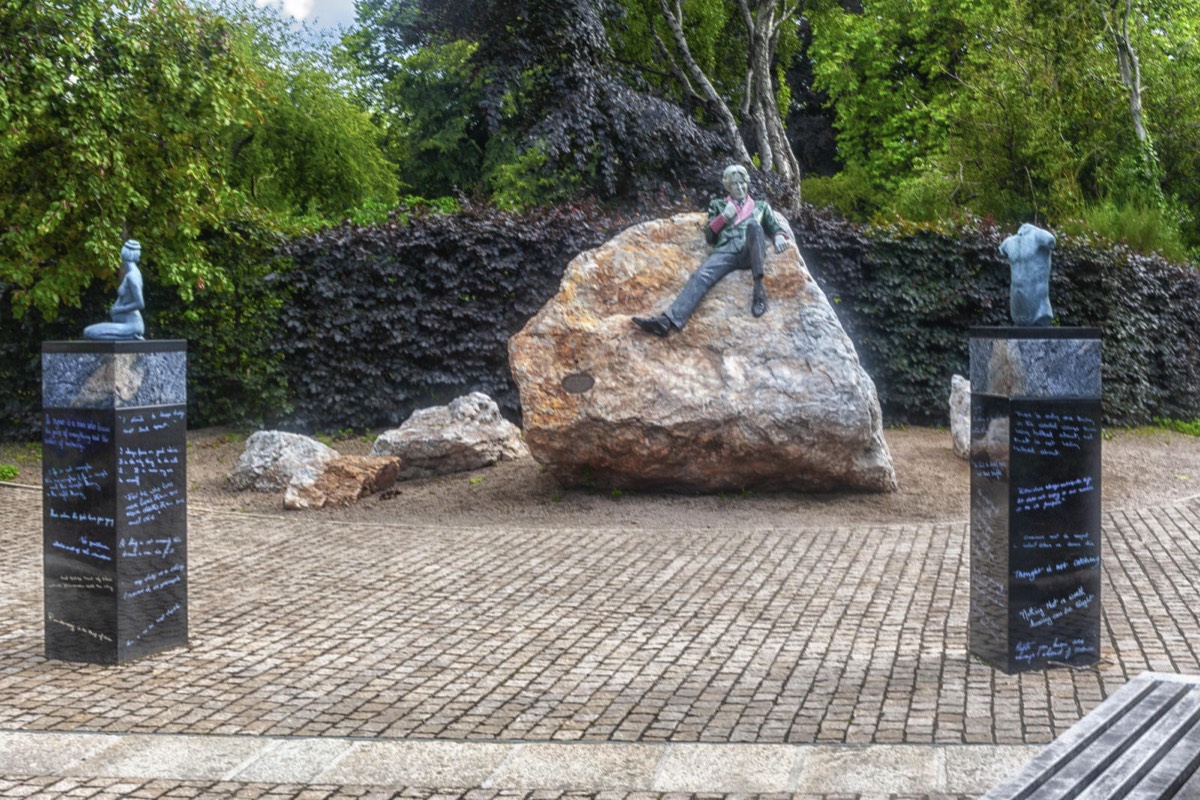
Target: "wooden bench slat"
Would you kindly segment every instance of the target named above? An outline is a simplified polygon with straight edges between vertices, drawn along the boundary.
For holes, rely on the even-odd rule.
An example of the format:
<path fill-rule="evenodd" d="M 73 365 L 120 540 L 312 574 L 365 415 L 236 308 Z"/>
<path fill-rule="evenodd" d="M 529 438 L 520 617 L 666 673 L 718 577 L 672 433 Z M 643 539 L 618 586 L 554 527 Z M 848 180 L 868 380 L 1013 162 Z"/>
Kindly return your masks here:
<path fill-rule="evenodd" d="M 983 797 L 988 800 L 1200 800 L 1200 678 L 1160 673 L 1144 673 L 1128 683 L 1042 751 L 1019 772 Z"/>
<path fill-rule="evenodd" d="M 1046 773 L 1100 737 L 1108 727 L 1117 722 L 1143 698 L 1151 693 L 1160 684 L 1148 674 L 1143 674 L 1134 679 L 1114 693 L 1100 706 L 1086 716 L 1089 721 L 1097 724 L 1093 727 L 1073 726 L 1044 749 L 1017 774 L 995 787 L 985 795 L 984 800 L 1022 800 L 1029 797 L 1047 778 Z"/>
<path fill-rule="evenodd" d="M 1173 800 L 1197 800 L 1200 796 L 1200 765 L 1193 773 L 1191 779 L 1187 781 L 1175 795 Z"/>
<path fill-rule="evenodd" d="M 1150 693 L 1146 695 L 1113 724 L 1104 727 L 1100 736 L 1094 739 L 1086 748 L 1086 758 L 1072 757 L 1045 783 L 1029 795 L 1030 800 L 1066 800 L 1077 797 L 1100 775 L 1104 772 L 1149 729 L 1174 707 L 1189 691 L 1190 687 L 1177 684 L 1155 683 Z M 1079 725 L 1080 728 L 1095 727 L 1091 725 Z"/>
<path fill-rule="evenodd" d="M 1149 775 L 1129 796 L 1130 800 L 1161 800 L 1168 797 L 1177 800 L 1197 800 L 1200 796 L 1200 723 L 1198 723 L 1178 742 Z"/>
<path fill-rule="evenodd" d="M 1179 751 L 1180 744 L 1190 747 L 1193 754 L 1197 753 L 1196 741 L 1189 741 L 1189 734 L 1200 734 L 1196 727 L 1200 719 L 1200 685 L 1184 686 L 1184 696 L 1159 721 L 1113 763 L 1110 768 L 1087 787 L 1088 800 L 1123 800 L 1137 796 L 1159 799 L 1163 797 L 1165 789 L 1180 773 L 1180 766 L 1162 763 L 1169 757 Z"/>

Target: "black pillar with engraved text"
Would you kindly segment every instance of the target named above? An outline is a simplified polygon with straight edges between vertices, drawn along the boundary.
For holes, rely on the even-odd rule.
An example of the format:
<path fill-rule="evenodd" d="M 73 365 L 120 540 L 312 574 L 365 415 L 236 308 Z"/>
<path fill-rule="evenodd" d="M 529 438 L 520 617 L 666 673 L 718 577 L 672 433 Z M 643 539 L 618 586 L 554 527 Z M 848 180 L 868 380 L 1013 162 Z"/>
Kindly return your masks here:
<path fill-rule="evenodd" d="M 971 333 L 971 580 L 970 653 L 1008 673 L 1096 663 L 1100 657 L 1101 417 L 1101 342 L 1099 328 L 972 328 Z"/>
<path fill-rule="evenodd" d="M 47 342 L 43 344 L 43 515 L 45 642 L 47 658 L 107 664 L 120 663 L 187 643 L 186 384 L 186 342 L 176 340 Z"/>

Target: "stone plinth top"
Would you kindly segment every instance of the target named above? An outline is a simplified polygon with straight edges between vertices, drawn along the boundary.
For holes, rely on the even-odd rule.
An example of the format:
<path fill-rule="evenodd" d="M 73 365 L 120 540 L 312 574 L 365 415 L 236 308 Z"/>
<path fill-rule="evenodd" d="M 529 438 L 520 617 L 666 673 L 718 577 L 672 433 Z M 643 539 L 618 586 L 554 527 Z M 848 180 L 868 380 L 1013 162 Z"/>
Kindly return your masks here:
<path fill-rule="evenodd" d="M 179 339 L 169 339 L 167 340 L 83 340 L 47 341 L 42 343 L 42 353 L 149 353 L 187 351 L 187 340 Z"/>
<path fill-rule="evenodd" d="M 1044 339 L 1098 339 L 1102 338 L 1101 328 L 1094 327 L 1003 326 L 980 326 L 968 328 L 970 338 Z"/>
<path fill-rule="evenodd" d="M 1102 390 L 1102 345 L 1100 328 L 1090 327 L 1069 328 L 1053 327 L 977 327 L 970 329 L 970 377 L 972 393 L 1017 397 L 1100 398 Z"/>
<path fill-rule="evenodd" d="M 186 404 L 186 340 L 80 340 L 44 342 L 42 348 L 42 405 L 47 408 L 119 408 Z"/>

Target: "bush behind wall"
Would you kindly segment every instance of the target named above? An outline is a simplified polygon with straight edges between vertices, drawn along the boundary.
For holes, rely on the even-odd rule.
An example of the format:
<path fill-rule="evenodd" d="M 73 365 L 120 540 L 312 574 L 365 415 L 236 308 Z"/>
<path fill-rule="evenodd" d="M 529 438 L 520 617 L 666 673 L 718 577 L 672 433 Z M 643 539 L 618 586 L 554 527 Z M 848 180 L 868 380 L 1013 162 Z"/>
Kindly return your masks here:
<path fill-rule="evenodd" d="M 207 294 L 190 306 L 150 299 L 149 328 L 155 338 L 189 338 L 189 421 L 193 426 L 232 423 L 277 425 L 295 430 L 334 431 L 396 425 L 417 407 L 440 403 L 473 389 L 489 393 L 511 419 L 519 417 L 519 400 L 507 364 L 507 340 L 555 293 L 567 262 L 578 253 L 604 243 L 632 220 L 588 206 L 509 213 L 470 206 L 446 217 L 420 214 L 375 227 L 345 225 L 293 239 L 269 256 L 271 236 L 253 226 L 213 245 L 227 248 L 232 291 Z M 1009 266 L 997 247 L 1008 233 L 984 224 L 860 226 L 808 207 L 792 218 L 801 252 L 839 315 L 876 387 L 888 422 L 946 424 L 950 376 L 968 372 L 967 329 L 976 325 L 1008 325 Z M 1093 240 L 1060 235 L 1053 262 L 1051 298 L 1059 325 L 1102 327 L 1105 424 L 1143 424 L 1159 417 L 1194 419 L 1200 414 L 1200 272 Z M 16 321 L 0 291 L 0 438 L 37 439 L 40 398 L 40 341 L 76 337 L 84 323 L 102 319 L 112 290 L 96 284 L 84 309 L 48 324 L 32 316 Z"/>
<path fill-rule="evenodd" d="M 968 328 L 983 325 L 1009 325 L 1009 262 L 997 249 L 1009 232 L 977 221 L 935 226 L 901 223 L 860 227 L 833 215 L 807 208 L 794 221 L 798 242 L 812 273 L 833 303 L 866 368 L 875 381 L 886 418 L 891 422 L 946 424 L 950 376 L 969 373 Z M 1085 237 L 1059 235 L 1052 262 L 1051 299 L 1057 325 L 1101 327 L 1105 424 L 1142 425 L 1158 417 L 1192 419 L 1200 412 L 1200 271 Z"/>
<path fill-rule="evenodd" d="M 294 409 L 289 421 L 296 430 L 360 429 L 399 424 L 416 408 L 444 402 L 473 390 L 490 394 L 508 417 L 519 418 L 519 399 L 508 368 L 507 341 L 557 290 L 566 264 L 573 256 L 610 239 L 621 220 L 592 208 L 546 208 L 517 213 L 467 205 L 461 212 L 447 216 L 421 215 L 373 227 L 343 225 L 293 241 L 282 250 L 294 267 L 274 279 L 277 285 L 287 284 L 290 296 L 280 312 L 281 333 L 273 347 L 284 361 Z"/>

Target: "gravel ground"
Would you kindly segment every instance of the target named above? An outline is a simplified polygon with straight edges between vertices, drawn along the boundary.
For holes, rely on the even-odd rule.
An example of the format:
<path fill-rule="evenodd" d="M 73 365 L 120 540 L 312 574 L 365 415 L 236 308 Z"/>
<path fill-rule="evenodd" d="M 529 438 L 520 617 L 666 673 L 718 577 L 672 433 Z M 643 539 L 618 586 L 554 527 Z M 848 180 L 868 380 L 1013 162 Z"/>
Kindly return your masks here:
<path fill-rule="evenodd" d="M 593 492 L 563 489 L 532 459 L 504 463 L 480 470 L 398 484 L 391 497 L 370 497 L 349 508 L 296 513 L 282 509 L 282 495 L 230 491 L 225 480 L 242 452 L 245 434 L 227 429 L 205 429 L 190 431 L 188 452 L 189 502 L 195 506 L 253 513 L 302 517 L 309 514 L 348 521 L 396 524 L 494 527 L 518 525 L 522 527 L 609 528 L 620 527 L 720 529 L 734 527 L 748 529 L 966 520 L 969 512 L 969 474 L 967 462 L 954 457 L 947 429 L 909 427 L 888 429 L 885 434 L 894 459 L 900 490 L 894 493 L 768 494 L 754 492 L 703 496 Z M 1104 431 L 1102 486 L 1105 511 L 1161 505 L 1200 493 L 1200 438 L 1157 429 L 1120 429 Z M 0 464 L 14 464 L 21 470 L 13 482 L 29 485 L 40 484 L 39 448 L 35 445 L 0 445 Z M 374 436 L 359 436 L 331 442 L 344 454 L 368 454 Z"/>

